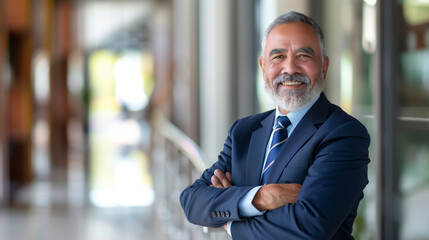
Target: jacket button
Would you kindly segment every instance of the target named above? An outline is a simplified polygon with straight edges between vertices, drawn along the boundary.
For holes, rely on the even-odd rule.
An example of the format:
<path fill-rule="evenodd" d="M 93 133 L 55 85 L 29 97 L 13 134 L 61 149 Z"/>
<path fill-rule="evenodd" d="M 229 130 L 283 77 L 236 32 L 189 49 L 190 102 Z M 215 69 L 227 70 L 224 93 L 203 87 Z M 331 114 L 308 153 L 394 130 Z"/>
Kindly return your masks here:
<path fill-rule="evenodd" d="M 230 213 L 228 212 L 226 212 L 225 215 L 226 217 L 230 217 Z"/>
<path fill-rule="evenodd" d="M 217 212 L 217 217 L 221 217 L 221 216 L 220 212 Z"/>
<path fill-rule="evenodd" d="M 225 212 L 221 212 L 221 217 L 224 218 L 225 216 Z"/>
<path fill-rule="evenodd" d="M 216 218 L 217 216 L 216 212 L 212 212 L 211 214 L 213 218 Z"/>

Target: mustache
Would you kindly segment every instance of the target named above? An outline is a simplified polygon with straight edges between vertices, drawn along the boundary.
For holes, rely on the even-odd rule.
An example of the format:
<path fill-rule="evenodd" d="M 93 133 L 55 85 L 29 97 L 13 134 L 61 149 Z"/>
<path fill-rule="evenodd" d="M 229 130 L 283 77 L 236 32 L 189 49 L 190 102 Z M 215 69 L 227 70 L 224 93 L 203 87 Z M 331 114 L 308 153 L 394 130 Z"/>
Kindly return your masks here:
<path fill-rule="evenodd" d="M 276 77 L 273 81 L 274 90 L 275 88 L 276 90 L 278 86 L 284 82 L 292 81 L 297 82 L 301 82 L 305 84 L 310 84 L 311 82 L 308 76 L 300 74 L 295 74 L 291 75 L 287 74 L 283 74 Z"/>

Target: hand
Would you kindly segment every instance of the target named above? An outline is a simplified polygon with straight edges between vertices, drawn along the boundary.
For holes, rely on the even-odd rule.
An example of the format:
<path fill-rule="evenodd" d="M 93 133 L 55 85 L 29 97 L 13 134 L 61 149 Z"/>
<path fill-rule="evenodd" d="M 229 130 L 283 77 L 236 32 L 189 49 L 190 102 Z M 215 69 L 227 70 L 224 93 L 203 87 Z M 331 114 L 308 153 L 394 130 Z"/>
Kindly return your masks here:
<path fill-rule="evenodd" d="M 302 185 L 298 184 L 268 184 L 261 187 L 256 194 L 252 202 L 252 203 L 259 211 L 272 210 L 284 206 L 289 203 L 296 203 L 297 197 Z"/>
<path fill-rule="evenodd" d="M 231 186 L 232 186 L 231 179 L 231 173 L 227 171 L 225 175 L 221 170 L 217 169 L 214 171 L 214 175 L 211 177 L 211 181 L 212 185 L 211 186 L 218 188 L 227 188 Z"/>

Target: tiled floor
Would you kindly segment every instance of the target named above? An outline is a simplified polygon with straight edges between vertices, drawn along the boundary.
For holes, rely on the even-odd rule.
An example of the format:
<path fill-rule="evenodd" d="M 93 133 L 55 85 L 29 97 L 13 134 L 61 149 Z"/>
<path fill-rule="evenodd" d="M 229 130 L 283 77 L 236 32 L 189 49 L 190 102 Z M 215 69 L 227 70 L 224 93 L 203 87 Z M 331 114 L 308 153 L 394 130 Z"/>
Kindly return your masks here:
<path fill-rule="evenodd" d="M 152 215 L 151 208 L 144 208 L 92 209 L 75 209 L 71 210 L 57 209 L 2 209 L 0 212 L 0 239 L 21 240 L 54 240 L 58 239 L 65 240 L 102 240 L 119 239 L 123 240 L 140 239 L 157 239 L 153 231 L 154 227 L 151 218 Z"/>
<path fill-rule="evenodd" d="M 66 192 L 68 191 L 66 187 L 57 184 L 54 188 L 50 183 L 49 191 L 47 195 L 46 187 L 32 187 L 22 190 L 20 199 L 16 201 L 16 207 L 0 207 L 0 240 L 7 240 L 115 240 L 164 240 L 164 238 L 156 225 L 152 206 L 144 207 L 127 207 L 105 208 L 86 207 L 78 204 L 69 204 Z"/>
<path fill-rule="evenodd" d="M 12 206 L 0 206 L 0 240 L 166 240 L 157 220 L 153 205 L 146 205 L 152 203 L 154 197 L 149 192 L 153 193 L 150 185 L 148 193 L 138 188 L 133 189 L 137 194 L 126 195 L 130 191 L 119 191 L 111 195 L 102 196 L 109 203 L 116 199 L 125 199 L 127 203 L 134 203 L 136 199 L 140 201 L 145 197 L 151 199 L 136 207 L 94 207 L 95 203 L 91 205 L 85 185 L 93 180 L 89 178 L 85 179 L 83 157 L 74 157 L 70 155 L 67 170 L 52 170 L 45 155 L 41 154 L 36 155 L 33 162 L 35 180 L 29 185 L 21 188 L 13 194 Z M 141 179 L 150 179 L 148 169 L 138 166 L 130 165 L 133 161 L 128 158 L 112 158 L 115 163 L 115 173 L 122 169 L 122 175 L 115 174 L 114 179 L 105 177 L 106 181 L 113 187 L 123 190 L 133 187 Z M 133 177 L 137 169 L 141 170 L 140 178 Z M 102 167 L 110 163 L 106 160 Z M 104 174 L 98 170 L 97 174 Z"/>

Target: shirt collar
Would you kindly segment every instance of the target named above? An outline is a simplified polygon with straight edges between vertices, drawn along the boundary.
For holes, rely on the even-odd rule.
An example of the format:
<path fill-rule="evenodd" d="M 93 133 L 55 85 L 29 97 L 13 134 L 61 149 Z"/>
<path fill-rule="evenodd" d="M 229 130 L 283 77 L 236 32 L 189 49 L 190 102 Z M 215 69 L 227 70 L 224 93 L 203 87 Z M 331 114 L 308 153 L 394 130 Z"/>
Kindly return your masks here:
<path fill-rule="evenodd" d="M 291 133 L 299 123 L 308 111 L 315 103 L 320 97 L 320 94 L 314 101 L 309 104 L 308 104 L 302 108 L 299 109 L 291 112 L 286 115 L 289 119 L 291 122 L 290 128 L 289 126 L 288 128 L 288 135 L 292 134 Z M 276 110 L 274 124 L 273 123 L 273 128 L 274 130 L 277 122 L 277 118 L 280 116 L 285 116 L 279 109 L 278 105 L 276 108 Z"/>

